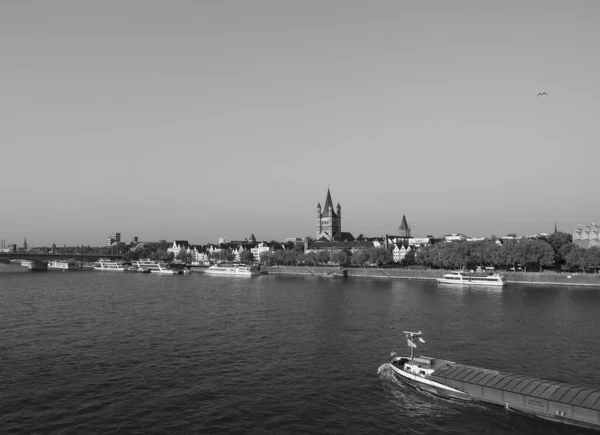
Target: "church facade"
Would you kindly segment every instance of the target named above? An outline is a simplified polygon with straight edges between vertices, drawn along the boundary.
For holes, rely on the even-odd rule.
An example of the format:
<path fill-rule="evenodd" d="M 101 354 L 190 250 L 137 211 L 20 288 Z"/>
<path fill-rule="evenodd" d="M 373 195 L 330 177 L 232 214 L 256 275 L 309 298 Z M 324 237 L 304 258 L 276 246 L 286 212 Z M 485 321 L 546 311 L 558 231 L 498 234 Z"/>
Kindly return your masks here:
<path fill-rule="evenodd" d="M 338 203 L 334 211 L 333 203 L 331 197 L 330 191 L 328 188 L 325 204 L 322 209 L 319 202 L 317 206 L 317 235 L 316 239 L 319 240 L 324 239 L 330 241 L 339 240 L 342 238 L 341 213 L 341 205 Z"/>

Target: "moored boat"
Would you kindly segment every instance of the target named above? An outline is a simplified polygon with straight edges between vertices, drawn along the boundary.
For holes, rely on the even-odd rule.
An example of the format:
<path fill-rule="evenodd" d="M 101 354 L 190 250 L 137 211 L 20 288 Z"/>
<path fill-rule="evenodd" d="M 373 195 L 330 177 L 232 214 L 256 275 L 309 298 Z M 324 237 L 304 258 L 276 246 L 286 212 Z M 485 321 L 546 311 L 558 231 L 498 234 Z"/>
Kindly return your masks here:
<path fill-rule="evenodd" d="M 94 270 L 103 271 L 109 271 L 124 272 L 125 269 L 123 265 L 115 261 L 100 259 L 96 264 L 94 267 Z"/>
<path fill-rule="evenodd" d="M 73 261 L 64 261 L 57 260 L 53 261 L 48 262 L 48 269 L 56 269 L 67 270 L 80 269 L 80 266 Z"/>
<path fill-rule="evenodd" d="M 136 264 L 138 271 L 148 273 L 145 271 L 155 274 L 172 275 L 179 274 L 178 270 L 170 268 L 166 263 L 159 262 L 148 260 L 139 260 Z"/>
<path fill-rule="evenodd" d="M 442 276 L 444 277 L 436 279 L 438 283 L 447 284 L 472 285 L 499 286 L 504 286 L 506 283 L 503 276 L 496 273 L 474 272 L 469 272 L 462 270 L 458 271 L 453 271 Z"/>
<path fill-rule="evenodd" d="M 409 385 L 441 397 L 455 399 L 470 400 L 498 405 L 524 413 L 550 420 L 582 427 L 600 429 L 600 389 L 568 384 L 560 382 L 475 367 L 435 358 L 414 355 L 414 350 L 417 346 L 416 340 L 425 343 L 420 332 L 404 331 L 411 353 L 409 357 L 397 356 L 393 351 L 390 360 L 390 365 L 394 373 Z"/>
<path fill-rule="evenodd" d="M 261 274 L 257 267 L 253 266 L 244 265 L 238 264 L 226 265 L 222 264 L 218 264 L 210 267 L 203 273 L 213 275 L 222 275 L 245 276 L 256 276 Z"/>

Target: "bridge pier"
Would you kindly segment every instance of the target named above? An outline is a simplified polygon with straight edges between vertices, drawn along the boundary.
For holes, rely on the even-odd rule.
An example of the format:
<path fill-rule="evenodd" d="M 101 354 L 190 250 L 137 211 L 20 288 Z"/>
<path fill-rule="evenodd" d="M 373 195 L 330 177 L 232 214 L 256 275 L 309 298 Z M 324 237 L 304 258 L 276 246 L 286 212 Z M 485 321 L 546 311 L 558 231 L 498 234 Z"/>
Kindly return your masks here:
<path fill-rule="evenodd" d="M 33 271 L 47 271 L 48 269 L 48 262 L 46 261 L 31 260 L 29 265 L 28 266 L 28 270 Z"/>

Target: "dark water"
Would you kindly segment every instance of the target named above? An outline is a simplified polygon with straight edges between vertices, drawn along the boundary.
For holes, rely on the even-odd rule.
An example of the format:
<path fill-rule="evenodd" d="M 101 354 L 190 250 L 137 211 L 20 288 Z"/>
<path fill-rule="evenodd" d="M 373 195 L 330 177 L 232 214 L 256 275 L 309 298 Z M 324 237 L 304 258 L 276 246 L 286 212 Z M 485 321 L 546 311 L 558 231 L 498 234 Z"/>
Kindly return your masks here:
<path fill-rule="evenodd" d="M 125 434 L 199 433 L 204 434 L 371 434 L 394 433 L 421 434 L 584 434 L 593 432 L 525 416 L 498 407 L 451 402 L 416 391 L 393 379 L 386 362 L 391 350 L 407 352 L 402 330 L 422 330 L 428 343 L 419 349 L 423 354 L 485 367 L 600 387 L 598 320 L 600 312 L 600 291 L 596 289 L 511 285 L 503 289 L 457 289 L 423 281 L 258 277 L 163 276 L 102 272 L 61 272 L 31 273 L 7 266 L 0 271 L 0 434 L 49 434 L 119 433 Z"/>

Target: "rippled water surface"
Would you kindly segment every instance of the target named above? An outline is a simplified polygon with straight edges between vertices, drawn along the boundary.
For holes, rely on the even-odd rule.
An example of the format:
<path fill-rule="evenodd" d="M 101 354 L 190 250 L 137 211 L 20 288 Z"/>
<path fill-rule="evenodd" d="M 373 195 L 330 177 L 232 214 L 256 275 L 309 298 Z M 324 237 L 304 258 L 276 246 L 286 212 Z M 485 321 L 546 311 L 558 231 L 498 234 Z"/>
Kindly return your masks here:
<path fill-rule="evenodd" d="M 169 433 L 236 434 L 371 434 L 394 433 L 427 434 L 579 434 L 596 433 L 522 415 L 497 407 L 442 400 L 410 388 L 393 378 L 387 363 L 390 351 L 407 352 L 402 330 L 423 330 L 427 343 L 418 349 L 422 354 L 484 367 L 600 387 L 598 372 L 600 293 L 598 289 L 511 285 L 503 289 L 459 289 L 426 281 L 306 278 L 263 276 L 251 278 L 205 276 L 199 273 L 183 276 L 164 276 L 103 272 L 25 272 L 11 265 L 0 268 L 0 433 L 53 434 L 84 433 L 156 434 Z"/>

